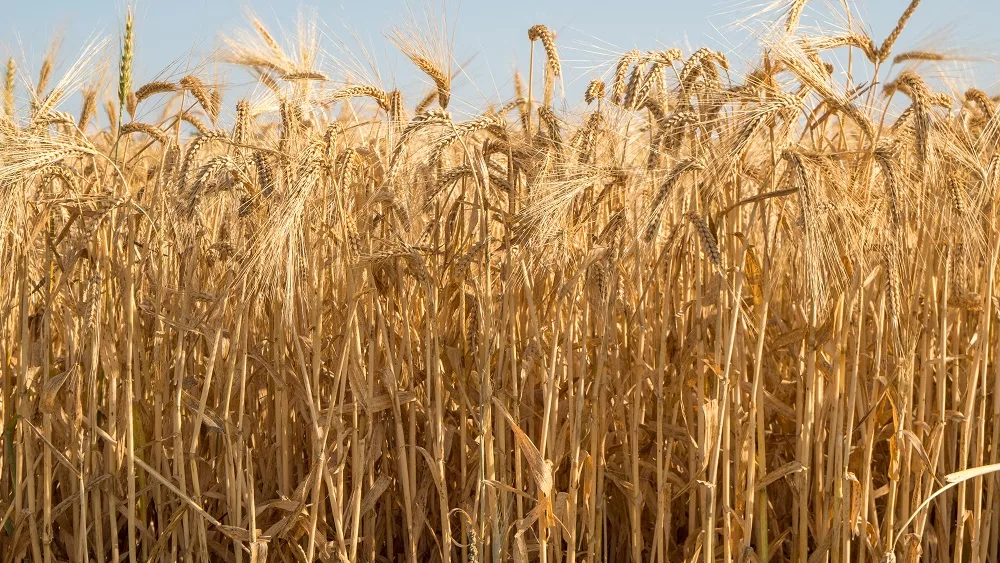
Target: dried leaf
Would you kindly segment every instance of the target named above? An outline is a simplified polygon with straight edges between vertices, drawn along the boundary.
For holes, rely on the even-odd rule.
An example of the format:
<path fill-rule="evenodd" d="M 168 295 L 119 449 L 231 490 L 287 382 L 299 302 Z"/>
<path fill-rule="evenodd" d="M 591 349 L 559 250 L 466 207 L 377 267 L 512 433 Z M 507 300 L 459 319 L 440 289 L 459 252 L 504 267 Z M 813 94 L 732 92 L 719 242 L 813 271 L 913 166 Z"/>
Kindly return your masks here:
<path fill-rule="evenodd" d="M 910 444 L 914 451 L 924 464 L 927 470 L 940 485 L 944 484 L 937 476 L 934 472 L 934 468 L 918 437 L 911 430 L 903 429 L 901 434 Z"/>
<path fill-rule="evenodd" d="M 67 380 L 74 375 L 79 366 L 75 364 L 72 368 L 44 381 L 40 397 L 39 405 L 42 412 L 51 414 L 55 412 L 55 407 L 56 397 L 59 391 Z"/>
<path fill-rule="evenodd" d="M 389 487 L 393 480 L 388 474 L 381 474 L 363 498 L 361 509 L 361 516 L 365 515 L 374 508 L 377 502 L 382 495 Z"/>
<path fill-rule="evenodd" d="M 494 397 L 493 402 L 495 407 L 507 421 L 513 431 L 515 439 L 523 454 L 540 490 L 547 496 L 551 496 L 553 487 L 553 479 L 551 462 L 543 459 L 539 451 L 529 438 L 517 424 L 501 403 L 498 398 Z"/>
<path fill-rule="evenodd" d="M 803 471 L 807 468 L 797 461 L 792 461 L 782 466 L 775 470 L 768 472 L 766 476 L 757 484 L 757 489 L 762 490 L 771 484 L 789 475 L 802 471 Z"/>

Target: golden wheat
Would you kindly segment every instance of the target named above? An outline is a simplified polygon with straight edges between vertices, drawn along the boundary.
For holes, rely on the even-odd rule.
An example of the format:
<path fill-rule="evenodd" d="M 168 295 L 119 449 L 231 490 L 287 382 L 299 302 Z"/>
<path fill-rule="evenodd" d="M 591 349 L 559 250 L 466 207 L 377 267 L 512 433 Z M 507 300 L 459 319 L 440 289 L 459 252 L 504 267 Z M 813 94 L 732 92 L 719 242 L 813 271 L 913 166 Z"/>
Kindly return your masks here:
<path fill-rule="evenodd" d="M 255 82 L 246 98 L 224 103 L 224 84 L 188 74 L 134 86 L 141 26 L 127 12 L 115 61 L 85 55 L 60 77 L 53 49 L 38 69 L 10 58 L 5 69 L 0 136 L 0 543 L 1 561 L 426 561 L 875 562 L 899 560 L 997 561 L 1000 556 L 1000 424 L 997 389 L 1000 158 L 996 98 L 943 72 L 954 59 L 932 52 L 890 53 L 920 2 L 912 1 L 881 46 L 862 33 L 846 3 L 829 3 L 832 19 L 800 25 L 807 1 L 787 0 L 759 52 L 720 53 L 712 49 L 631 51 L 590 66 L 608 75 L 568 76 L 548 27 L 527 30 L 545 48 L 545 76 L 514 74 L 507 91 L 476 108 L 455 87 L 447 23 L 417 17 L 389 33 L 389 41 L 435 84 L 414 93 L 321 42 L 316 20 L 306 15 L 281 41 L 252 13 L 245 29 L 224 38 L 219 65 Z M 587 85 L 579 112 L 555 83 Z M 110 85 L 94 80 L 105 67 L 119 70 Z M 864 57 L 832 56 L 844 47 Z"/>

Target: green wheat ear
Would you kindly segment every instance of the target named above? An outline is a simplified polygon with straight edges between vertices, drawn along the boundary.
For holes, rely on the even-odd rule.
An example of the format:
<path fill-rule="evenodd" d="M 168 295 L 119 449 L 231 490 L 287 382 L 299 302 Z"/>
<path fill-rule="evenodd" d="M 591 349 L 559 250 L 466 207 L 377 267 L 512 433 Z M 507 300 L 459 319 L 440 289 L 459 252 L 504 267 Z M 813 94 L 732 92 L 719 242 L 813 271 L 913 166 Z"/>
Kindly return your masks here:
<path fill-rule="evenodd" d="M 122 107 L 126 104 L 128 96 L 131 91 L 132 79 L 132 63 L 134 52 L 134 46 L 133 27 L 134 21 L 131 7 L 127 12 L 124 32 L 120 65 L 118 96 L 120 107 Z"/>
<path fill-rule="evenodd" d="M 131 7 L 127 9 L 125 27 L 123 36 L 122 51 L 119 76 L 118 95 L 119 106 L 118 110 L 117 129 L 121 127 L 124 108 L 131 93 L 132 77 L 132 63 L 134 52 L 134 45 L 133 26 L 134 22 L 133 13 Z M 118 158 L 118 151 L 120 139 L 116 138 L 114 146 L 114 159 L 117 164 Z"/>

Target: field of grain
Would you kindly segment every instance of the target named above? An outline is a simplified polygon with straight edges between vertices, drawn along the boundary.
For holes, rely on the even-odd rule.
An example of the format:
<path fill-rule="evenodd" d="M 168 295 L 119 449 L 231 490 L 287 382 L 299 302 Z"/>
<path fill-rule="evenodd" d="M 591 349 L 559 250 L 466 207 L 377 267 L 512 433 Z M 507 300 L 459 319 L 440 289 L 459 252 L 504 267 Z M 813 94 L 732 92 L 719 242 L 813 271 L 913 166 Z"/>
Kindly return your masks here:
<path fill-rule="evenodd" d="M 64 73 L 54 72 L 53 55 L 29 74 L 14 57 L 5 67 L 0 125 L 0 367 L 3 449 L 0 458 L 0 561 L 558 562 L 999 561 L 1000 557 L 1000 336 L 997 279 L 1000 115 L 995 96 L 941 79 L 945 53 L 892 51 L 919 1 L 914 0 L 887 38 L 868 37 L 854 15 L 824 34 L 798 24 L 806 0 L 786 0 L 771 16 L 755 53 L 741 53 L 739 65 L 712 49 L 625 51 L 592 76 L 584 100 L 567 99 L 558 37 L 541 24 L 510 40 L 531 52 L 531 65 L 509 81 L 510 97 L 472 112 L 454 100 L 451 81 L 461 70 L 434 27 L 418 20 L 387 35 L 427 81 L 414 99 L 318 59 L 322 37 L 309 25 L 280 38 L 254 17 L 227 38 L 217 62 L 253 76 L 255 85 L 237 97 L 205 71 L 133 83 L 133 15 L 127 14 L 119 37 L 92 43 Z"/>

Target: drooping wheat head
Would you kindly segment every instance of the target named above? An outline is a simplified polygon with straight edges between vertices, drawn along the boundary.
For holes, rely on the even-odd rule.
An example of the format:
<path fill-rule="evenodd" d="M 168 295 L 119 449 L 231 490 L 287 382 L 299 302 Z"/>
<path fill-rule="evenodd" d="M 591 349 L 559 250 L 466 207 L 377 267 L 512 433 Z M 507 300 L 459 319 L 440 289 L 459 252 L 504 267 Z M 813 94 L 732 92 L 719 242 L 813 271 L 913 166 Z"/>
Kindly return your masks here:
<path fill-rule="evenodd" d="M 562 71 L 560 59 L 556 47 L 554 34 L 544 25 L 539 24 L 531 27 L 528 32 L 528 37 L 530 41 L 540 40 L 546 54 L 546 63 L 553 76 L 557 78 L 561 76 Z"/>

